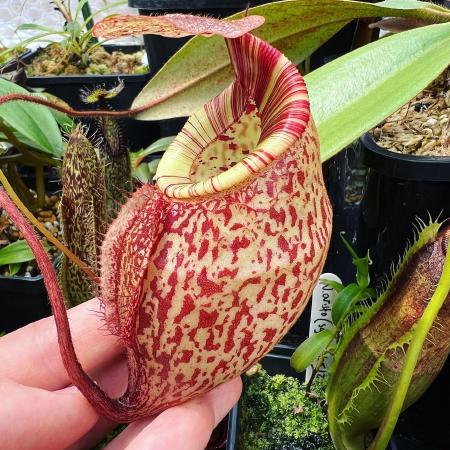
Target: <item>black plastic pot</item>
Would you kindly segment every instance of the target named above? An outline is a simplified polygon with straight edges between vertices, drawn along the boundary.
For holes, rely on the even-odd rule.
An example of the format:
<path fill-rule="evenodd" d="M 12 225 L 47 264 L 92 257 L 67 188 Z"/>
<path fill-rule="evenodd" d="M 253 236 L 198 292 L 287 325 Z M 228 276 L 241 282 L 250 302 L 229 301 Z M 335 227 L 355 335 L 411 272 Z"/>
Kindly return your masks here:
<path fill-rule="evenodd" d="M 76 109 L 85 110 L 93 107 L 85 104 L 80 97 L 80 90 L 85 89 L 91 90 L 99 86 L 109 89 L 117 85 L 121 79 L 124 84 L 124 89 L 115 97 L 109 100 L 110 107 L 115 110 L 123 110 L 130 107 L 134 99 L 150 79 L 150 73 L 139 74 L 83 75 L 35 76 L 27 78 L 26 86 L 31 89 L 36 88 L 42 89 L 60 98 Z M 130 119 L 123 119 L 129 141 L 129 146 L 133 151 L 147 146 L 159 138 L 159 128 L 152 122 L 147 122 Z M 141 46 L 133 45 L 120 46 L 114 45 L 105 45 L 104 47 L 108 52 L 119 51 L 131 53 L 141 50 Z M 27 64 L 42 50 L 37 50 L 24 55 L 20 60 Z M 11 65 L 10 70 L 15 68 Z"/>
<path fill-rule="evenodd" d="M 42 275 L 32 277 L 24 277 L 14 276 L 12 277 L 0 276 L 0 294 L 1 292 L 0 307 L 1 311 L 0 316 L 0 332 L 11 332 L 21 327 L 40 319 L 51 315 L 51 308 L 47 298 L 47 294 Z"/>
<path fill-rule="evenodd" d="M 404 252 L 408 239 L 413 241 L 414 233 L 414 226 L 417 217 L 428 223 L 430 215 L 435 220 L 438 216 L 442 219 L 450 217 L 450 158 L 436 157 L 424 157 L 399 154 L 383 149 L 376 144 L 370 134 L 366 134 L 360 139 L 365 148 L 364 155 L 364 163 L 369 168 L 369 172 L 362 206 L 361 243 L 370 249 L 371 255 L 374 262 L 371 270 L 373 275 L 378 278 L 389 272 L 390 265 Z"/>
<path fill-rule="evenodd" d="M 43 276 L 39 274 L 33 277 L 15 276 L 0 276 L 0 333 L 5 332 L 11 332 L 17 329 L 48 316 L 52 314 L 51 307 L 49 302 L 46 288 L 44 283 Z M 56 172 L 55 168 L 46 168 L 45 180 L 46 192 L 50 195 L 58 191 L 61 185 L 59 176 Z M 19 171 L 21 178 L 27 186 L 34 190 L 35 187 L 35 174 L 34 169 L 28 166 L 22 166 Z M 56 267 L 60 260 L 57 257 L 54 263 Z"/>
<path fill-rule="evenodd" d="M 131 104 L 133 99 L 140 91 L 150 77 L 148 73 L 143 74 L 120 74 L 98 75 L 89 75 L 85 74 L 77 75 L 31 76 L 27 78 L 27 86 L 30 88 L 43 88 L 48 92 L 62 99 L 68 103 L 74 108 L 79 109 L 86 109 L 91 108 L 80 99 L 80 89 L 84 88 L 91 89 L 100 85 L 109 88 L 116 86 L 119 80 L 123 80 L 125 86 L 122 92 L 110 101 L 113 109 L 127 109 Z M 104 45 L 105 50 L 111 53 L 114 51 L 121 51 L 125 53 L 132 53 L 142 50 L 141 46 L 135 45 L 117 46 L 119 45 Z M 39 49 L 22 57 L 21 60 L 26 64 L 30 63 L 43 49 Z"/>
<path fill-rule="evenodd" d="M 324 272 L 330 272 L 337 275 L 345 285 L 355 281 L 355 268 L 352 262 L 352 258 L 342 241 L 340 234 L 345 233 L 346 239 L 350 241 L 358 253 L 365 253 L 365 249 L 360 246 L 356 239 L 360 232 L 361 214 L 361 203 L 363 198 L 365 182 L 368 169 L 362 164 L 362 147 L 355 143 L 323 164 L 324 179 L 328 194 L 333 210 L 333 225 L 331 242 L 324 268 Z"/>

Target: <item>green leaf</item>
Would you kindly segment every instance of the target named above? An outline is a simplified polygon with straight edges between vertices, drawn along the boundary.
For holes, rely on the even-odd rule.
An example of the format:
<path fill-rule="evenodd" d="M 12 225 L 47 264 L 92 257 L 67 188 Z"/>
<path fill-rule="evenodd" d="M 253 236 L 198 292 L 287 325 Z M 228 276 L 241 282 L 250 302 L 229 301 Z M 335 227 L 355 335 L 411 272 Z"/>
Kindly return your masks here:
<path fill-rule="evenodd" d="M 21 267 L 22 264 L 20 263 L 12 263 L 14 264 L 9 264 L 9 268 L 8 269 L 10 276 L 12 276 L 16 275 L 19 271 Z"/>
<path fill-rule="evenodd" d="M 31 43 L 36 41 L 54 43 L 54 40 L 48 39 L 43 39 L 43 38 L 57 34 L 65 35 L 67 33 L 63 32 L 47 32 L 49 33 L 44 33 L 38 34 L 26 39 L 21 41 L 20 44 L 21 46 L 25 47 Z"/>
<path fill-rule="evenodd" d="M 18 101 L 6 103 L 0 106 L 0 117 L 12 128 L 34 143 L 34 147 L 55 157 L 61 157 L 63 146 L 63 140 L 58 125 L 51 112 L 44 106 L 21 102 Z M 17 93 L 30 94 L 27 90 L 8 81 L 0 78 L 0 95 L 12 93 Z"/>
<path fill-rule="evenodd" d="M 370 282 L 369 270 L 369 266 L 371 262 L 369 255 L 369 251 L 367 251 L 366 257 L 355 259 L 354 258 L 353 263 L 356 267 L 357 271 L 356 277 L 358 285 L 363 288 L 367 288 Z"/>
<path fill-rule="evenodd" d="M 33 254 L 28 244 L 25 240 L 18 240 L 0 249 L 0 266 L 14 264 L 20 264 L 26 262 L 31 261 L 35 259 Z M 48 245 L 44 245 L 44 247 L 47 251 L 49 249 Z"/>
<path fill-rule="evenodd" d="M 344 289 L 344 285 L 341 283 L 331 280 L 321 278 L 320 281 L 320 282 L 325 284 L 331 287 L 337 292 L 339 293 L 340 292 Z"/>
<path fill-rule="evenodd" d="M 450 23 L 426 26 L 384 38 L 349 53 L 312 72 L 305 77 L 310 96 L 312 112 L 319 132 L 322 162 L 327 160 L 399 108 L 420 92 L 450 64 Z"/>
<path fill-rule="evenodd" d="M 132 173 L 133 177 L 143 183 L 152 183 L 154 177 L 156 173 L 157 165 L 159 164 L 159 160 L 155 160 L 148 163 L 142 162 L 145 157 L 152 154 L 165 151 L 176 136 L 170 136 L 159 139 L 146 148 L 135 152 L 130 152 L 130 156 L 132 164 Z"/>
<path fill-rule="evenodd" d="M 80 24 L 78 22 L 74 21 L 73 22 L 69 22 L 66 26 L 66 30 L 70 35 L 71 39 L 75 39 L 82 33 L 82 29 Z"/>
<path fill-rule="evenodd" d="M 364 293 L 364 288 L 362 288 L 356 284 L 353 283 L 346 286 L 337 296 L 333 305 L 332 310 L 332 319 L 334 324 L 339 327 L 341 322 L 345 319 L 351 310 L 354 304 L 366 296 L 362 293 Z"/>
<path fill-rule="evenodd" d="M 377 4 L 339 0 L 294 0 L 270 3 L 250 9 L 249 14 L 261 14 L 267 21 L 253 33 L 283 52 L 295 65 L 300 63 L 350 21 L 355 18 L 386 16 L 397 16 L 429 19 L 435 22 L 448 20 L 450 16 L 447 10 L 414 0 L 382 2 Z M 156 120 L 191 115 L 231 83 L 234 78 L 224 40 L 220 37 L 209 37 L 197 36 L 190 40 L 180 51 L 175 54 L 141 92 L 133 103 L 133 108 L 151 103 L 154 107 L 136 116 L 143 120 Z M 242 17 L 245 13 L 240 13 L 230 17 L 236 18 Z"/>
<path fill-rule="evenodd" d="M 133 171 L 132 176 L 136 179 L 142 183 L 151 183 L 152 181 L 152 175 L 149 169 L 148 164 L 144 163 L 142 163 L 136 167 Z"/>
<path fill-rule="evenodd" d="M 49 109 L 49 110 L 57 122 L 61 130 L 67 135 L 71 133 L 75 129 L 76 125 L 75 121 L 65 113 L 53 109 Z M 58 97 L 54 95 L 47 92 L 41 92 L 36 95 L 40 95 L 44 98 L 51 101 L 66 105 L 67 107 L 71 107 L 69 105 Z"/>
<path fill-rule="evenodd" d="M 19 25 L 16 29 L 16 31 L 33 30 L 37 30 L 42 31 L 46 33 L 46 35 L 50 35 L 52 34 L 59 35 L 64 34 L 64 33 L 56 29 L 55 29 L 37 24 L 29 23 Z"/>
<path fill-rule="evenodd" d="M 87 2 L 88 4 L 88 0 L 78 0 L 78 3 L 74 16 L 73 15 L 74 21 L 78 21 L 79 16 L 81 15 L 82 9 Z"/>
<path fill-rule="evenodd" d="M 370 282 L 369 270 L 369 266 L 372 262 L 369 255 L 369 250 L 365 257 L 360 257 L 355 251 L 349 242 L 344 238 L 344 233 L 340 233 L 340 237 L 342 241 L 352 257 L 352 261 L 355 266 L 357 270 L 356 279 L 359 286 L 363 288 L 367 288 Z"/>
<path fill-rule="evenodd" d="M 132 161 L 138 164 L 147 156 L 154 153 L 161 152 L 165 151 L 172 142 L 175 136 L 171 136 L 167 137 L 161 138 L 154 142 L 149 146 L 144 149 L 134 152 L 130 152 Z"/>
<path fill-rule="evenodd" d="M 352 257 L 353 259 L 357 259 L 361 258 L 359 256 L 348 241 L 345 237 L 345 232 L 340 232 L 340 238 L 343 243 Z"/>
<path fill-rule="evenodd" d="M 52 115 L 55 119 L 59 126 L 64 132 L 64 133 L 69 134 L 73 132 L 76 126 L 76 124 L 72 118 L 63 113 L 59 111 L 54 110 L 50 110 L 50 111 Z"/>
<path fill-rule="evenodd" d="M 335 334 L 332 330 L 325 329 L 318 333 L 311 336 L 300 344 L 291 357 L 290 364 L 297 372 L 301 372 L 307 369 L 308 366 L 314 362 L 333 340 L 335 338 Z"/>

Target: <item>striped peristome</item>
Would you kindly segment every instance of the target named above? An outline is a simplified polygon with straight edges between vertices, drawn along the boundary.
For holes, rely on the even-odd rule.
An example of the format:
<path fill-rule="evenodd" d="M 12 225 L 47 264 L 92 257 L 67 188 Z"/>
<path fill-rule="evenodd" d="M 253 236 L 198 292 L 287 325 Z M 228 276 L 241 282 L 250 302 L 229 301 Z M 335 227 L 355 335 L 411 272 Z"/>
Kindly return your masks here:
<path fill-rule="evenodd" d="M 310 117 L 308 96 L 305 85 L 296 68 L 274 48 L 248 34 L 238 39 L 228 40 L 228 46 L 231 58 L 234 62 L 236 81 L 225 91 L 209 103 L 200 111 L 192 116 L 167 151 L 168 155 L 160 163 L 156 176 L 158 186 L 167 196 L 175 198 L 191 198 L 219 192 L 232 188 L 246 181 L 250 175 L 260 172 L 270 164 L 298 139 L 298 135 L 304 130 Z M 226 130 L 238 121 L 250 109 L 255 109 L 261 124 L 254 130 L 250 130 L 256 137 L 255 147 L 247 154 L 238 154 L 239 150 L 228 149 L 228 154 L 235 158 L 233 167 L 225 166 L 227 170 L 219 170 L 228 161 L 218 160 L 215 151 Z M 192 166 L 205 151 L 211 153 L 209 164 L 214 173 L 202 180 L 192 180 Z M 241 52 L 242 45 L 252 46 L 250 52 Z M 251 70 L 258 65 L 259 70 Z M 251 123 L 258 121 L 255 117 Z M 242 136 L 236 136 L 238 141 Z"/>

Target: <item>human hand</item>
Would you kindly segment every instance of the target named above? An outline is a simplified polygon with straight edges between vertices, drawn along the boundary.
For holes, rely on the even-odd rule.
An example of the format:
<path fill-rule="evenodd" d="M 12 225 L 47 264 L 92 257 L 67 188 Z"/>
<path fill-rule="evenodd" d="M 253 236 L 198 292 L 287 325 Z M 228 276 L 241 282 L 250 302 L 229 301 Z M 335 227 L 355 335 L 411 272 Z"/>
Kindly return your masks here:
<path fill-rule="evenodd" d="M 116 425 L 99 415 L 76 387 L 72 386 L 60 356 L 54 321 L 51 316 L 0 338 L 0 449 L 5 450 L 31 450 L 88 449 Z M 205 448 L 213 429 L 227 413 L 238 399 L 241 391 L 241 379 L 235 379 L 185 403 L 167 410 L 157 416 L 132 423 L 105 448 L 109 450 L 201 450 Z M 96 311 L 100 311 L 100 303 L 96 298 L 68 311 L 72 335 L 78 358 L 83 367 L 104 389 L 111 397 L 119 397 L 127 386 L 127 369 L 122 346 L 116 337 L 108 334 Z"/>

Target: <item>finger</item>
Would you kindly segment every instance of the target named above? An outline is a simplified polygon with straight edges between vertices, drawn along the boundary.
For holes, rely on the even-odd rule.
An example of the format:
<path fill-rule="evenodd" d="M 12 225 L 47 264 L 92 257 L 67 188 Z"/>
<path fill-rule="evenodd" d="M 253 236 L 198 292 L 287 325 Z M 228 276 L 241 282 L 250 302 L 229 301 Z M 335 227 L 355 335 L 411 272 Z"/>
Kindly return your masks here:
<path fill-rule="evenodd" d="M 0 397 L 2 401 L 0 407 L 0 416 L 2 420 L 0 426 L 0 449 L 60 449 L 64 448 L 81 449 L 91 448 L 92 444 L 98 442 L 104 434 L 116 425 L 101 417 L 78 390 L 74 387 L 65 388 L 59 391 L 48 391 L 38 388 L 19 385 L 13 381 L 4 379 L 0 387 Z M 120 396 L 126 388 L 127 380 L 127 368 L 125 359 L 115 361 L 105 372 L 98 374 L 98 379 L 105 389 L 108 395 L 114 398 Z M 13 422 L 15 427 L 10 427 Z"/>
<path fill-rule="evenodd" d="M 97 421 L 98 416 L 82 395 L 73 388 L 67 388 L 62 391 L 52 392 L 33 387 L 23 386 L 9 380 L 5 380 L 0 386 L 0 395 L 2 399 L 0 406 L 0 448 L 7 450 L 21 449 L 26 450 L 59 450 L 68 446 L 78 438 L 83 431 L 92 428 Z"/>
<path fill-rule="evenodd" d="M 66 448 L 66 450 L 82 450 L 91 449 L 97 444 L 115 428 L 118 424 L 114 423 L 109 420 L 102 417 L 100 417 L 95 424 L 91 429 L 87 431 L 85 435 L 80 438 L 75 442 Z"/>
<path fill-rule="evenodd" d="M 126 389 L 128 381 L 128 369 L 127 364 L 124 358 L 120 358 L 112 364 L 105 370 L 95 371 L 93 377 L 111 398 L 116 398 L 122 395 Z M 80 430 L 79 438 L 66 450 L 78 450 L 91 448 L 100 441 L 104 436 L 115 428 L 117 424 L 98 415 L 98 419 L 93 428 Z"/>
<path fill-rule="evenodd" d="M 190 450 L 203 450 L 206 446 L 213 430 L 238 400 L 241 392 L 242 386 L 241 379 L 237 378 L 214 389 L 208 393 L 192 399 L 181 405 L 168 409 L 155 418 L 145 419 L 132 424 L 107 446 L 107 450 L 173 450 L 177 449 Z"/>
<path fill-rule="evenodd" d="M 57 340 L 56 329 L 53 317 L 49 317 L 29 325 L 5 336 L 0 339 L 0 364 L 2 375 L 21 384 L 52 390 L 58 390 L 68 385 L 70 381 L 61 359 Z M 68 311 L 71 330 L 75 348 L 80 363 L 87 372 L 99 368 L 119 354 L 123 349 L 121 344 L 117 337 L 113 336 L 105 329 L 104 324 L 100 317 L 100 303 L 98 299 L 93 299 Z"/>

